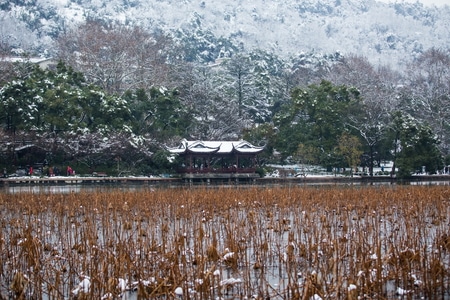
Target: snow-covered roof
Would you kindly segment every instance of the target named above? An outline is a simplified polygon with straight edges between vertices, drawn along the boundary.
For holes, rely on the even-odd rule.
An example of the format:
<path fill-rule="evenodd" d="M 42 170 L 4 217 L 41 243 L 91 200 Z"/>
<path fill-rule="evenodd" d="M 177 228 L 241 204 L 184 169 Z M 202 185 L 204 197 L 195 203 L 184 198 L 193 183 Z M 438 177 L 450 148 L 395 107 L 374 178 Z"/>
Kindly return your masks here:
<path fill-rule="evenodd" d="M 39 63 L 51 60 L 51 58 L 33 57 L 4 57 L 3 59 L 4 61 L 13 62 L 24 62 Z"/>
<path fill-rule="evenodd" d="M 14 150 L 16 151 L 20 151 L 25 149 L 35 147 L 35 145 L 33 144 L 27 144 L 25 145 L 24 145 L 16 147 L 15 148 Z"/>
<path fill-rule="evenodd" d="M 31 57 L 4 57 L 0 60 L 7 62 L 15 63 L 16 62 L 28 62 L 33 63 L 39 65 L 42 69 L 46 69 L 47 68 L 51 65 L 56 65 L 57 62 L 52 58 Z"/>
<path fill-rule="evenodd" d="M 168 149 L 171 153 L 176 154 L 194 153 L 201 154 L 229 154 L 233 153 L 250 154 L 256 154 L 263 151 L 264 147 L 257 147 L 248 142 L 243 140 L 237 141 L 190 141 L 183 139 L 180 144 L 177 148 L 170 148 Z"/>

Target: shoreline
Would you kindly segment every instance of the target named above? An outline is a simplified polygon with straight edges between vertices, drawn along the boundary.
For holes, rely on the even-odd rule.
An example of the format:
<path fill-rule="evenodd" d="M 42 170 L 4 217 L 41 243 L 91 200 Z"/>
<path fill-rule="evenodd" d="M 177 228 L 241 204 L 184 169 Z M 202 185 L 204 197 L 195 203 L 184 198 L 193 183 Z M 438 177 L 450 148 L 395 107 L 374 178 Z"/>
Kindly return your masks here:
<path fill-rule="evenodd" d="M 407 179 L 394 178 L 387 176 L 356 176 L 352 177 L 346 176 L 314 176 L 314 175 L 303 177 L 272 177 L 254 178 L 250 180 L 225 181 L 204 179 L 206 180 L 190 181 L 184 178 L 174 177 L 166 178 L 162 177 L 92 177 L 72 176 L 42 177 L 20 177 L 0 178 L 0 186 L 6 187 L 11 186 L 36 185 L 103 185 L 131 185 L 135 184 L 144 185 L 165 185 L 169 184 L 178 185 L 219 185 L 224 184 L 249 185 L 265 185 L 278 184 L 282 185 L 297 184 L 361 184 L 382 183 L 399 184 L 419 182 L 450 182 L 450 175 L 417 175 Z"/>

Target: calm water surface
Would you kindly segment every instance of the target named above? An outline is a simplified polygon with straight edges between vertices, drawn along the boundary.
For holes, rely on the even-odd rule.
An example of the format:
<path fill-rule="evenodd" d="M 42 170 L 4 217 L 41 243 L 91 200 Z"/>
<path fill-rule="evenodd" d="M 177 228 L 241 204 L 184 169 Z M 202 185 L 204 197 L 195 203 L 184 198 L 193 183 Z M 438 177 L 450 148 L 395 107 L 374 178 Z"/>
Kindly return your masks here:
<path fill-rule="evenodd" d="M 345 183 L 327 182 L 292 183 L 290 182 L 285 184 L 242 184 L 238 185 L 216 184 L 205 184 L 199 183 L 194 185 L 184 184 L 161 184 L 157 185 L 139 184 L 76 184 L 54 185 L 43 185 L 35 184 L 13 185 L 0 187 L 0 193 L 44 193 L 61 194 L 85 192 L 114 191 L 122 190 L 125 191 L 137 191 L 150 190 L 158 188 L 200 187 L 207 187 L 211 188 L 224 187 L 234 188 L 238 187 L 241 188 L 259 186 L 259 187 L 292 186 L 330 187 L 333 186 L 347 186 L 351 185 L 363 187 L 364 186 L 385 185 L 389 186 L 390 185 L 394 186 L 400 183 L 383 182 L 374 182 L 370 183 L 364 182 Z M 403 185 L 409 185 L 413 186 L 422 185 L 439 185 L 450 186 L 450 180 L 448 181 L 414 181 L 401 183 Z"/>

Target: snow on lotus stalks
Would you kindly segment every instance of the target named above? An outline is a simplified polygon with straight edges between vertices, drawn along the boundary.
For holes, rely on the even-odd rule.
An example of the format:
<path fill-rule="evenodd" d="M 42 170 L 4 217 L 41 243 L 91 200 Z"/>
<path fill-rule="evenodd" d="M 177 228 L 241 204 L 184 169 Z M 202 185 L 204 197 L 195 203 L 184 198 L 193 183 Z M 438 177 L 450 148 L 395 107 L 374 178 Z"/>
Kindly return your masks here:
<path fill-rule="evenodd" d="M 447 187 L 425 186 L 357 187 L 320 188 L 313 187 L 270 188 L 158 189 L 150 191 L 106 191 L 64 194 L 0 194 L 1 216 L 0 254 L 1 266 L 0 298 L 29 299 L 138 299 L 173 298 L 206 299 L 368 299 L 401 297 L 443 299 L 450 298 L 450 239 L 447 232 L 450 219 L 450 194 Z"/>
<path fill-rule="evenodd" d="M 76 287 L 72 290 L 72 294 L 75 296 L 76 296 L 87 297 L 83 295 L 88 295 L 90 290 L 91 283 L 91 279 L 87 276 L 82 274 L 81 276 L 80 274 L 80 281 Z"/>
<path fill-rule="evenodd" d="M 176 295 L 181 298 L 183 295 L 183 289 L 181 287 L 177 287 L 174 292 L 175 294 Z"/>

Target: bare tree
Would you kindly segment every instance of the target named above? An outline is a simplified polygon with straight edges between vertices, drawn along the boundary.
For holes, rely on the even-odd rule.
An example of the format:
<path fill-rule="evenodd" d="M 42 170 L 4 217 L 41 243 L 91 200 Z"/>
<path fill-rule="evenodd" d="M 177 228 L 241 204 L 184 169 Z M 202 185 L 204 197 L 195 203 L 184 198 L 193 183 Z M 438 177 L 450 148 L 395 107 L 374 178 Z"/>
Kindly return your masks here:
<path fill-rule="evenodd" d="M 368 152 L 369 174 L 373 174 L 374 161 L 379 159 L 377 152 L 377 148 L 380 144 L 385 136 L 385 130 L 390 118 L 390 111 L 398 105 L 396 99 L 398 82 L 400 81 L 401 77 L 388 67 L 384 66 L 377 69 L 369 62 L 367 58 L 355 55 L 351 55 L 334 66 L 329 75 L 330 79 L 337 84 L 343 84 L 353 86 L 360 91 L 364 109 L 355 114 L 349 116 L 350 121 L 347 125 L 353 128 L 365 142 Z"/>
<path fill-rule="evenodd" d="M 429 124 L 441 142 L 440 147 L 441 152 L 445 155 L 450 154 L 450 54 L 449 50 L 443 50 L 432 48 L 422 54 L 411 66 L 408 73 L 408 78 L 410 78 L 410 93 L 406 96 L 409 100 L 408 110 L 412 115 Z"/>
<path fill-rule="evenodd" d="M 223 77 L 217 75 L 222 71 L 209 67 L 198 67 L 189 71 L 191 73 L 184 73 L 186 77 L 190 78 L 189 84 L 184 87 L 184 91 L 182 97 L 185 104 L 188 105 L 192 113 L 192 117 L 195 121 L 190 128 L 186 128 L 186 135 L 196 139 L 234 139 L 240 136 L 242 131 L 245 126 L 245 118 L 239 117 L 239 108 L 236 101 L 230 100 L 226 94 L 221 92 L 220 85 L 224 85 Z"/>
<path fill-rule="evenodd" d="M 13 63 L 8 59 L 9 57 L 9 48 L 5 43 L 1 42 L 0 43 L 0 85 L 1 87 L 4 83 L 9 81 L 14 77 L 15 73 Z"/>
<path fill-rule="evenodd" d="M 153 85 L 162 85 L 168 77 L 167 59 L 165 49 L 171 41 L 165 35 L 152 35 L 137 26 L 132 28 L 121 25 L 107 25 L 93 21 L 89 21 L 70 31 L 59 39 L 59 58 L 67 62 L 86 75 L 88 81 L 100 86 L 109 93 L 121 93 L 128 89 L 147 88 Z"/>
<path fill-rule="evenodd" d="M 250 63 L 249 58 L 244 56 L 239 55 L 235 57 L 226 62 L 226 65 L 229 73 L 233 78 L 233 86 L 232 84 L 233 93 L 237 100 L 238 104 L 238 112 L 239 116 L 243 116 L 244 98 L 246 93 L 244 92 L 249 84 L 250 78 Z"/>

